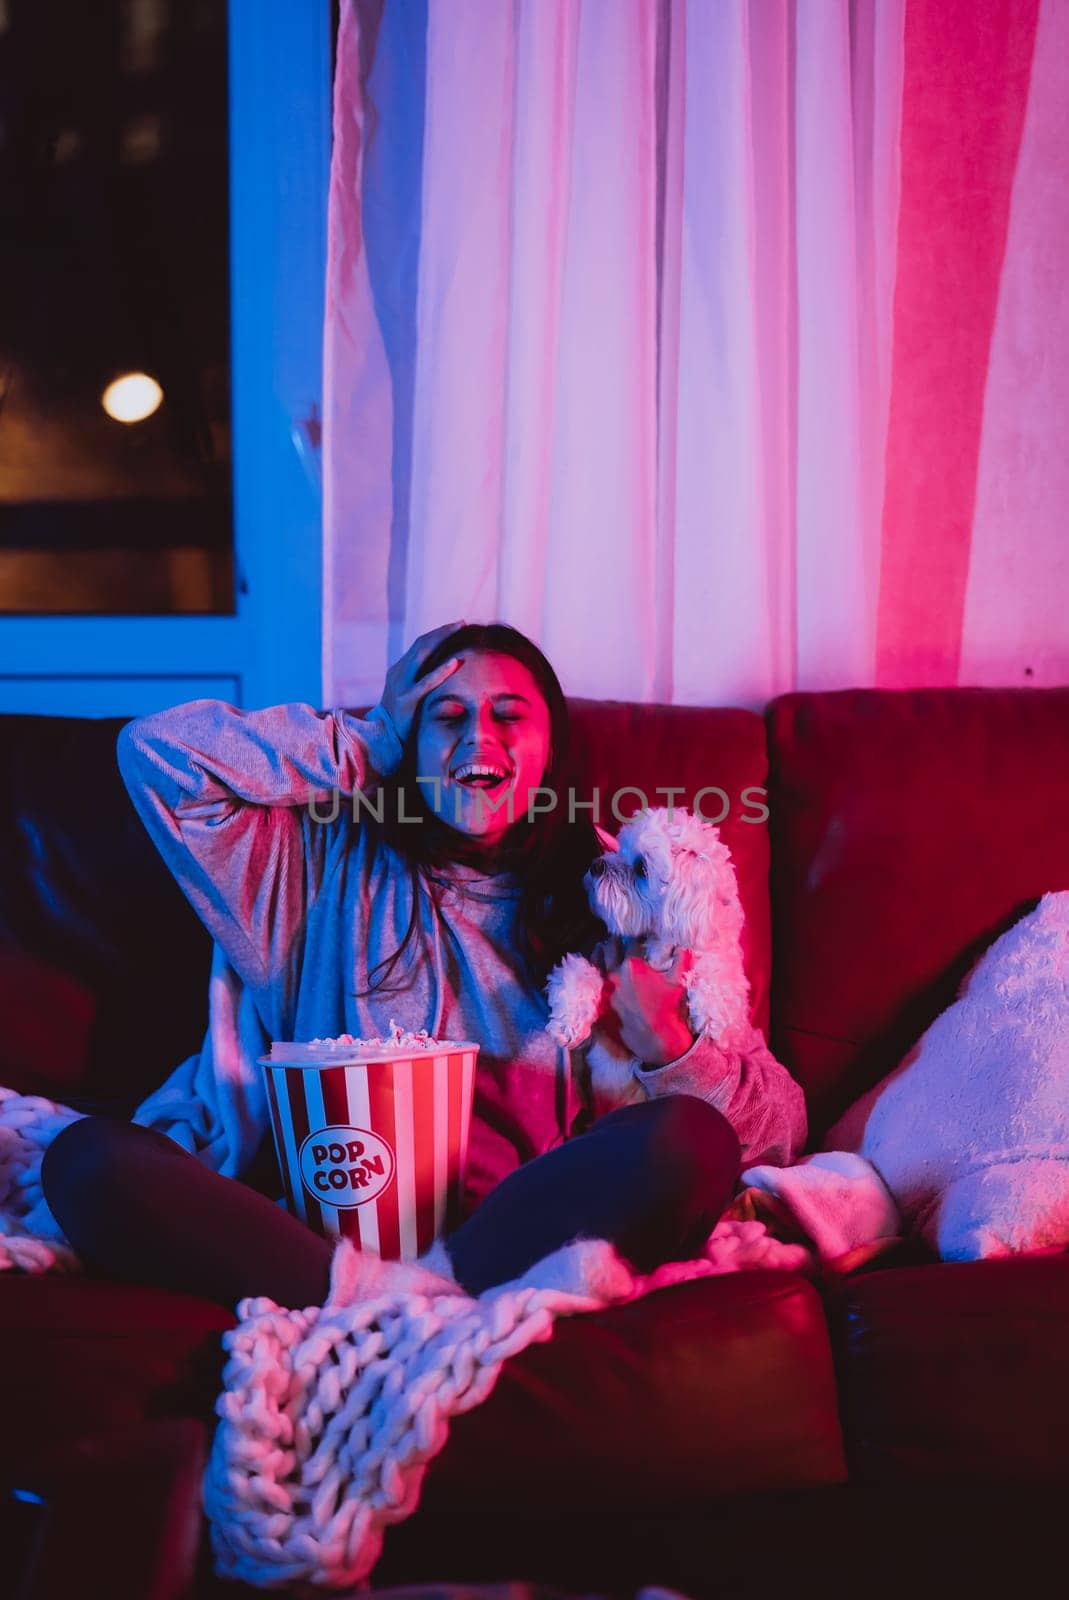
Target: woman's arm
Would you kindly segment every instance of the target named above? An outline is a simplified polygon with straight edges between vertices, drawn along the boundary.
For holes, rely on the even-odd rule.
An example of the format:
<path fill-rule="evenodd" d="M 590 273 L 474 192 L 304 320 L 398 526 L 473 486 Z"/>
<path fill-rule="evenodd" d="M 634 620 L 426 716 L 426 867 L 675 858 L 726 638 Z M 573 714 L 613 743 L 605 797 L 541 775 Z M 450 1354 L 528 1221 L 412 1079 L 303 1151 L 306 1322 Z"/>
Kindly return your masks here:
<path fill-rule="evenodd" d="M 324 713 L 299 703 L 246 712 L 218 700 L 197 700 L 126 723 L 117 739 L 117 762 L 138 814 L 192 906 L 242 977 L 253 985 L 265 984 L 283 965 L 319 887 L 325 841 L 323 825 L 312 820 L 308 802 L 317 801 L 316 814 L 329 819 L 336 789 L 340 806 L 350 807 L 353 791 L 374 788 L 400 761 L 401 743 L 388 713 L 380 705 L 363 721 L 339 709 Z"/>
<path fill-rule="evenodd" d="M 423 676 L 423 662 L 444 637 L 461 625 L 453 622 L 419 637 L 388 670 L 380 703 L 362 720 L 338 708 L 326 713 L 301 702 L 246 712 L 219 700 L 197 700 L 127 723 L 117 738 L 118 763 L 135 808 L 188 899 L 241 978 L 255 987 L 269 983 L 284 967 L 321 884 L 326 846 L 325 823 L 344 810 L 353 811 L 352 795 L 373 789 L 399 765 L 405 741 L 421 699 L 459 668 L 455 657 Z"/>
<path fill-rule="evenodd" d="M 708 1037 L 694 1038 L 687 1021 L 687 993 L 675 970 L 663 974 L 634 956 L 623 962 L 610 976 L 611 1005 L 622 1042 L 643 1065 L 633 1074 L 651 1098 L 672 1093 L 692 1094 L 709 1102 L 726 1116 L 741 1139 L 743 1167 L 764 1163 L 782 1166 L 791 1164 L 800 1155 L 808 1135 L 804 1092 L 768 1049 L 762 1034 L 751 1026 L 726 1045 Z"/>
<path fill-rule="evenodd" d="M 681 1057 L 660 1067 L 637 1069 L 635 1075 L 651 1098 L 673 1093 L 693 1094 L 715 1106 L 733 1125 L 742 1146 L 742 1169 L 759 1164 L 788 1166 L 800 1157 L 807 1138 L 807 1117 L 803 1090 L 771 1053 L 758 1029 L 750 1028 L 750 1036 L 739 1049 L 723 1049 L 713 1038 L 699 1037 Z"/>

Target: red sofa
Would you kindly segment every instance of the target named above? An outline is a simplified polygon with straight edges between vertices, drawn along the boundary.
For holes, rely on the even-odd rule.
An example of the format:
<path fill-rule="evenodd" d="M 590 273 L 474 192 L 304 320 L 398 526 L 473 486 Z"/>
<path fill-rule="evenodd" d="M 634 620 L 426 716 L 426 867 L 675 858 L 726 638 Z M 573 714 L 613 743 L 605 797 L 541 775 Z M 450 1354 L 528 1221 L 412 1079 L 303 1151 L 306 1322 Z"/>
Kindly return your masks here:
<path fill-rule="evenodd" d="M 637 1303 L 559 1324 L 553 1340 L 512 1359 L 487 1402 L 455 1423 L 413 1518 L 389 1532 L 375 1585 L 525 1579 L 579 1593 L 627 1593 L 652 1582 L 697 1595 L 760 1595 L 805 1577 L 822 1593 L 939 1592 L 1003 1576 L 1017 1588 L 1059 1547 L 1061 1502 L 1069 1488 L 1069 1253 L 947 1265 L 908 1242 L 832 1288 L 783 1272 L 757 1271 L 675 1286 Z M 841 1110 L 886 1073 L 951 998 L 970 961 L 1045 890 L 1069 887 L 1069 689 L 799 693 L 773 701 L 764 717 L 746 711 L 574 701 L 577 788 L 609 798 L 625 786 L 682 790 L 721 822 L 740 874 L 755 1011 L 779 1056 L 807 1089 L 813 1149 Z M 0 718 L 0 795 L 7 845 L 0 881 L 0 1084 L 126 1115 L 204 1036 L 210 942 L 144 835 L 115 767 L 116 719 Z M 138 1525 L 158 1528 L 124 1567 L 123 1597 L 215 1593 L 191 1493 L 207 1442 L 229 1309 L 190 1297 L 82 1278 L 32 1278 L 0 1274 L 0 1339 L 7 1360 L 0 1479 L 11 1492 L 0 1518 L 27 1597 L 79 1592 L 61 1575 L 81 1537 L 86 1594 L 98 1590 L 128 1535 L 126 1511 L 156 1485 L 154 1517 L 142 1504 Z"/>

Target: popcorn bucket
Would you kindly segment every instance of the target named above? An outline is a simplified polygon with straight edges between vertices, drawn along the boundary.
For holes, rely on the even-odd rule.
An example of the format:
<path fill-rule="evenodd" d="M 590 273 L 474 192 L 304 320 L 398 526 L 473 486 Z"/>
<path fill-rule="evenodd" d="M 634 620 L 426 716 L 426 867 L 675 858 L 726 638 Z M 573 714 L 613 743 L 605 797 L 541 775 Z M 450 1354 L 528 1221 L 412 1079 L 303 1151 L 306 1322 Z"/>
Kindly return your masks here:
<path fill-rule="evenodd" d="M 274 1141 L 289 1211 L 325 1237 L 346 1236 L 385 1259 L 414 1259 L 459 1224 L 478 1045 L 463 1041 L 349 1043 L 343 1040 L 272 1044 L 270 1056 L 262 1056 Z"/>

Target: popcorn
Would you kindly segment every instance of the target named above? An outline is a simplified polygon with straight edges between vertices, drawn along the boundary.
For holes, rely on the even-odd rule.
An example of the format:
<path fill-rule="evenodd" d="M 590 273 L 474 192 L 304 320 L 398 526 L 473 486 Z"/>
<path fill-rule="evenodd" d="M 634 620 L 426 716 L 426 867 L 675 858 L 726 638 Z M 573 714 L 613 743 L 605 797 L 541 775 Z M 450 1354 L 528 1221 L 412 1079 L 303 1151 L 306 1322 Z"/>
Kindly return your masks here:
<path fill-rule="evenodd" d="M 471 1048 L 471 1041 L 453 1041 L 434 1037 L 425 1029 L 414 1031 L 406 1030 L 391 1017 L 388 1036 L 363 1038 L 344 1033 L 335 1037 L 319 1037 L 306 1041 L 272 1041 L 269 1060 L 273 1062 L 282 1060 L 295 1065 L 320 1065 L 343 1059 L 348 1060 L 362 1057 L 391 1059 L 404 1054 L 415 1056 L 448 1050 L 465 1050 Z"/>
<path fill-rule="evenodd" d="M 449 1041 L 442 1041 L 431 1037 L 426 1029 L 413 1032 L 404 1029 L 391 1017 L 388 1037 L 360 1038 L 344 1033 L 334 1038 L 313 1038 L 309 1043 L 323 1047 L 378 1048 L 383 1046 L 422 1049 L 437 1048 Z"/>

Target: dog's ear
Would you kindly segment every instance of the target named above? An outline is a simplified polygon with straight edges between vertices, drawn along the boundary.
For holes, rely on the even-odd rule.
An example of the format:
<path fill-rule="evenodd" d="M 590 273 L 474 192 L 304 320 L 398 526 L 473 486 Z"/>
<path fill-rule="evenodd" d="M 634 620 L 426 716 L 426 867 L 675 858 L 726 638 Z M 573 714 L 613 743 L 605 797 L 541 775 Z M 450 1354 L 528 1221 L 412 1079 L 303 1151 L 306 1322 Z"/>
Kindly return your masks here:
<path fill-rule="evenodd" d="M 709 948 L 713 944 L 717 906 L 715 873 L 710 872 L 711 859 L 700 852 L 685 847 L 673 853 L 672 874 L 662 907 L 662 936 L 673 943 L 691 949 Z"/>

